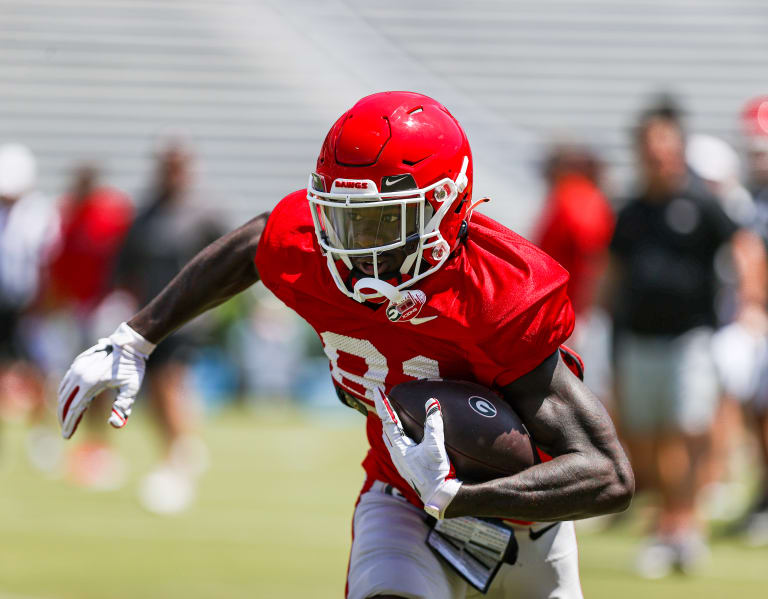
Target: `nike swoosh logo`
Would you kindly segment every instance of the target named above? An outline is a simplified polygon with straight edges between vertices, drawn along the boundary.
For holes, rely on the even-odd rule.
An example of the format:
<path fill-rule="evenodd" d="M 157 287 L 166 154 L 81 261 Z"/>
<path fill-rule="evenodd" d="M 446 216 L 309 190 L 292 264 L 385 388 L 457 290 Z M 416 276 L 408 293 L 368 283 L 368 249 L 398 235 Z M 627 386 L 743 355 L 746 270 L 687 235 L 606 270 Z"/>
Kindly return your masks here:
<path fill-rule="evenodd" d="M 391 178 L 384 180 L 384 186 L 387 187 L 391 186 L 405 179 L 409 175 L 404 175 L 399 177 L 393 178 Z"/>
<path fill-rule="evenodd" d="M 408 321 L 409 322 L 414 325 L 416 325 L 424 323 L 432 320 L 438 317 L 437 316 L 437 315 L 434 316 L 418 318 L 413 318 Z"/>
<path fill-rule="evenodd" d="M 113 351 L 113 346 L 111 345 L 107 345 L 103 347 L 93 351 L 98 352 L 104 352 L 108 355 L 110 355 Z"/>
<path fill-rule="evenodd" d="M 547 532 L 560 524 L 561 523 L 557 522 L 536 531 L 532 530 L 534 529 L 529 529 L 529 538 L 534 541 L 540 538 Z"/>

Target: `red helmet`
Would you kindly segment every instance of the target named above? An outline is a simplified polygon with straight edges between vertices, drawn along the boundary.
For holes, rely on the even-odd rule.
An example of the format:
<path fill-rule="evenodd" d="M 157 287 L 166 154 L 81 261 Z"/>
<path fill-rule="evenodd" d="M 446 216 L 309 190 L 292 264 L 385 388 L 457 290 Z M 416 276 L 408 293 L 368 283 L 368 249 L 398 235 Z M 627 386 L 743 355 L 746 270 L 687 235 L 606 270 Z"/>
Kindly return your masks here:
<path fill-rule="evenodd" d="M 764 151 L 768 150 L 768 96 L 762 96 L 751 99 L 744 107 L 741 116 L 744 132 L 752 148 Z"/>
<path fill-rule="evenodd" d="M 768 96 L 762 96 L 753 98 L 747 102 L 742 111 L 742 120 L 745 131 L 748 135 L 768 136 Z"/>
<path fill-rule="evenodd" d="M 339 290 L 359 301 L 389 297 L 440 268 L 457 245 L 471 199 L 472 183 L 472 159 L 468 140 L 460 125 L 444 106 L 427 96 L 410 92 L 384 92 L 364 97 L 337 120 L 328 133 L 319 154 L 316 170 L 310 177 L 307 193 L 319 243 L 328 260 L 328 265 Z M 365 288 L 376 293 L 362 293 Z"/>

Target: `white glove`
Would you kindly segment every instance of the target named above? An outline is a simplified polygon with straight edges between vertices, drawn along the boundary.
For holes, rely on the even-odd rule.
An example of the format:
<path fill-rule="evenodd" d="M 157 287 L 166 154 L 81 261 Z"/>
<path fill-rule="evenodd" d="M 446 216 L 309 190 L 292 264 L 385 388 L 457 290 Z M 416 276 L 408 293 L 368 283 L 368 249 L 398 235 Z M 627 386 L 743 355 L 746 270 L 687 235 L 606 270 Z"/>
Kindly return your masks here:
<path fill-rule="evenodd" d="M 437 519 L 442 519 L 446 509 L 458 492 L 462 483 L 456 478 L 454 470 L 445 450 L 443 422 L 440 404 L 437 399 L 431 398 L 425 404 L 426 415 L 422 442 L 417 444 L 404 432 L 397 414 L 381 389 L 377 388 L 374 392 L 375 403 L 378 414 L 382 421 L 383 437 L 395 466 L 402 477 L 411 484 L 423 502 L 425 511 Z"/>
<path fill-rule="evenodd" d="M 109 420 L 110 424 L 116 428 L 121 428 L 125 425 L 144 376 L 146 360 L 155 348 L 155 344 L 151 343 L 124 322 L 117 329 L 110 337 L 99 339 L 97 344 L 76 357 L 63 379 L 58 390 L 58 417 L 63 437 L 67 439 L 73 435 L 85 411 L 89 406 L 94 397 L 106 389 L 116 389 L 117 393 Z"/>

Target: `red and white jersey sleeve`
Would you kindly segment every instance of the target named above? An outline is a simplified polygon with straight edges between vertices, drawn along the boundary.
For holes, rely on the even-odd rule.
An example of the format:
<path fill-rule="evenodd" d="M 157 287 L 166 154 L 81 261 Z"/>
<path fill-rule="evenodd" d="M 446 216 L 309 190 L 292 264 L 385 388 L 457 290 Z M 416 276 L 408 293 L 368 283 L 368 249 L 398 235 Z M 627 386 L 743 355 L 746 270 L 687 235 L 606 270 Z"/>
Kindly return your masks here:
<path fill-rule="evenodd" d="M 398 476 L 381 438 L 381 424 L 373 408 L 373 390 L 381 385 L 387 392 L 397 384 L 410 380 L 431 377 L 471 380 L 490 387 L 501 387 L 536 367 L 570 335 L 573 325 L 573 312 L 566 294 L 568 276 L 564 269 L 535 246 L 487 217 L 474 215 L 467 238 L 442 269 L 415 285 L 427 298 L 416 318 L 392 322 L 387 316 L 386 305 L 361 304 L 337 291 L 317 242 L 305 192 L 300 190 L 283 199 L 269 217 L 254 260 L 262 282 L 315 329 L 323 344 L 334 383 L 368 407 L 367 430 L 371 449 L 364 463 L 370 481 L 377 479 L 395 485 L 415 504 L 420 505 L 414 491 Z"/>

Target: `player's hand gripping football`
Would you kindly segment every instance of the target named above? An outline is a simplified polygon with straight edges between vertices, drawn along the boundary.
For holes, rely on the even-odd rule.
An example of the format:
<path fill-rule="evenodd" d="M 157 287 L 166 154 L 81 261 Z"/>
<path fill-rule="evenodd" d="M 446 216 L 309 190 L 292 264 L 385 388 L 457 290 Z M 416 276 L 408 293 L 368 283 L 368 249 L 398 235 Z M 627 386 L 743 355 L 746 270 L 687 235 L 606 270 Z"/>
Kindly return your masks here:
<path fill-rule="evenodd" d="M 123 322 L 113 334 L 106 338 L 99 339 L 97 344 L 76 357 L 63 379 L 58 390 L 58 417 L 63 437 L 68 439 L 73 435 L 85 411 L 96 396 L 106 389 L 116 389 L 117 393 L 108 422 L 115 428 L 121 428 L 125 425 L 144 376 L 146 360 L 156 346 Z"/>
<path fill-rule="evenodd" d="M 441 408 L 438 400 L 433 398 L 428 400 L 425 405 L 426 415 L 422 442 L 418 444 L 404 432 L 398 416 L 387 397 L 382 390 L 377 388 L 374 393 L 377 412 L 382 421 L 384 442 L 387 446 L 393 462 L 401 476 L 413 486 L 424 504 L 425 511 L 436 518 L 442 519 L 446 509 L 456 495 L 462 483 L 457 478 L 445 448 L 443 422 Z"/>

